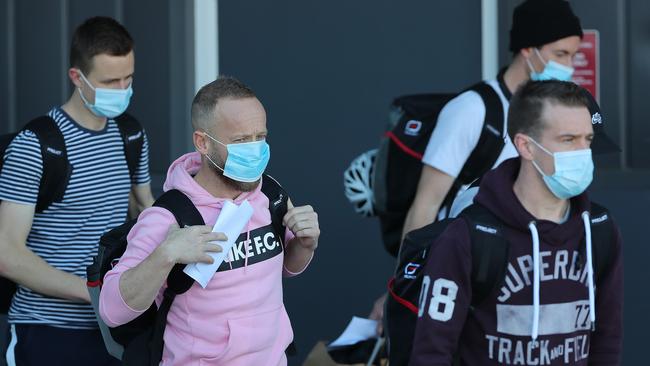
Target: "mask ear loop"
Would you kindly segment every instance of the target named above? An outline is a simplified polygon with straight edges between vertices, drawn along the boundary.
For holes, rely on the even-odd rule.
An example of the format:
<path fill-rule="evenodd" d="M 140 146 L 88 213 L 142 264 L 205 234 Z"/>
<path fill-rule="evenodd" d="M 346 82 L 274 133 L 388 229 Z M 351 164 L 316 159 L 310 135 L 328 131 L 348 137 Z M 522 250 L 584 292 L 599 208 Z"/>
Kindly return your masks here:
<path fill-rule="evenodd" d="M 203 155 L 217 168 L 223 172 L 225 172 L 224 168 L 221 167 L 212 160 L 208 154 Z M 216 142 L 227 148 L 227 145 L 224 144 L 208 134 L 207 132 L 203 131 L 202 131 L 204 135 Z"/>
<path fill-rule="evenodd" d="M 227 148 L 227 145 L 221 142 L 215 138 L 211 136 L 211 135 L 204 131 L 201 131 L 205 134 L 204 135 L 221 145 Z"/>
<path fill-rule="evenodd" d="M 81 79 L 94 91 L 96 91 L 96 89 L 88 80 L 80 69 L 76 69 L 79 74 Z M 95 105 L 90 103 L 89 103 L 80 87 L 78 87 L 79 93 L 82 100 L 86 105 Z"/>
<path fill-rule="evenodd" d="M 552 156 L 554 156 L 554 153 L 551 152 L 536 141 L 533 138 L 529 137 L 529 141 L 533 142 L 533 143 L 543 151 L 549 155 Z"/>
<path fill-rule="evenodd" d="M 83 72 L 79 69 L 77 69 L 78 72 L 81 77 L 86 84 L 87 85 L 94 91 L 97 89 L 89 82 L 89 81 L 85 76 Z"/>
<path fill-rule="evenodd" d="M 526 62 L 531 72 L 536 73 L 537 73 L 532 65 L 532 64 L 528 58 L 526 58 Z"/>
<path fill-rule="evenodd" d="M 540 52 L 539 52 L 538 48 L 534 48 L 534 50 L 540 60 L 544 65 L 545 66 L 546 66 L 548 62 L 542 57 Z"/>
<path fill-rule="evenodd" d="M 536 145 L 539 148 L 544 152 L 551 156 L 553 159 L 554 169 L 555 167 L 555 155 L 533 139 L 534 138 L 528 137 L 529 141 Z M 532 164 L 536 169 L 543 177 L 548 176 L 548 175 L 544 173 L 540 166 L 539 166 L 535 160 L 532 160 Z"/>
<path fill-rule="evenodd" d="M 205 157 L 217 168 L 223 172 L 224 172 L 224 169 L 222 168 L 213 161 L 209 156 L 210 155 L 205 154 Z"/>
<path fill-rule="evenodd" d="M 530 58 L 526 58 L 525 60 L 531 72 L 538 74 L 542 73 L 543 72 L 545 67 L 546 67 L 547 62 L 543 59 L 537 48 L 534 48 L 534 51 L 539 59 L 542 61 L 543 66 L 542 71 L 539 72 L 535 70 L 530 60 Z"/>

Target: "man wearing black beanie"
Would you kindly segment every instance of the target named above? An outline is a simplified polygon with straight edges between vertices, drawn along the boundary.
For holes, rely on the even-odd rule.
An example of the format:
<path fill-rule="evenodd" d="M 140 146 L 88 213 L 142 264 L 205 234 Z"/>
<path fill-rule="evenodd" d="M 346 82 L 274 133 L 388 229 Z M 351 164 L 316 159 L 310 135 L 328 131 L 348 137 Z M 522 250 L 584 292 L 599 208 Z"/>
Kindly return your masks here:
<path fill-rule="evenodd" d="M 572 11 L 568 2 L 564 0 L 526 0 L 515 9 L 510 34 L 510 49 L 513 53 L 513 62 L 499 72 L 496 80 L 484 81 L 498 93 L 503 109 L 503 121 L 490 121 L 494 123 L 503 123 L 502 131 L 505 144 L 497 158 L 492 163 L 494 168 L 504 160 L 517 156 L 516 150 L 507 135 L 507 124 L 506 117 L 511 95 L 521 85 L 530 79 L 537 80 L 557 79 L 562 80 L 571 80 L 573 71 L 572 60 L 579 48 L 583 33 L 579 20 Z M 467 91 L 454 98 L 442 109 L 422 160 L 423 168 L 416 195 L 405 222 L 402 235 L 432 222 L 438 217 L 449 216 L 449 208 L 440 207 L 471 154 L 478 146 L 481 133 L 484 128 L 487 110 L 494 107 L 489 105 L 474 91 Z M 462 201 L 458 207 L 464 207 Z"/>
<path fill-rule="evenodd" d="M 579 20 L 572 11 L 568 2 L 564 0 L 526 0 L 514 10 L 509 49 L 513 52 L 513 63 L 500 71 L 496 80 L 485 81 L 496 93 L 501 103 L 494 106 L 486 104 L 476 91 L 466 91 L 448 102 L 441 112 L 422 159 L 423 167 L 416 194 L 403 226 L 402 235 L 431 223 L 437 218 L 443 218 L 470 204 L 474 195 L 460 193 L 453 207 L 441 207 L 473 151 L 480 148 L 479 141 L 486 125 L 485 120 L 490 108 L 503 108 L 503 121 L 493 121 L 502 125 L 501 129 L 505 144 L 492 163 L 493 168 L 505 160 L 518 155 L 507 133 L 507 123 L 506 119 L 510 97 L 516 89 L 530 79 L 537 80 L 555 79 L 570 80 L 573 72 L 572 60 L 579 48 L 583 33 Z M 370 318 L 382 319 L 385 294 L 375 302 Z M 462 187 L 459 192 L 463 193 L 466 187 Z"/>

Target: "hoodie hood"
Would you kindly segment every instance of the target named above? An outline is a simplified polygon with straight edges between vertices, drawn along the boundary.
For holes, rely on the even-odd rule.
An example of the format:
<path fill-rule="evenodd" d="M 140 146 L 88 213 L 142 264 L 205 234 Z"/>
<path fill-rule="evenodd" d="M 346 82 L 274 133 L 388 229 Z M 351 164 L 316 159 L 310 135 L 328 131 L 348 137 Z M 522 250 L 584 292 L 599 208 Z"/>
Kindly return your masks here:
<path fill-rule="evenodd" d="M 508 226 L 521 232 L 529 232 L 529 223 L 534 222 L 541 238 L 550 244 L 555 245 L 561 245 L 571 239 L 581 239 L 584 234 L 584 227 L 581 213 L 590 210 L 590 202 L 586 192 L 570 199 L 570 211 L 568 220 L 561 224 L 546 220 L 539 220 L 526 210 L 514 193 L 513 188 L 514 183 L 519 173 L 520 165 L 520 158 L 513 158 L 503 162 L 499 167 L 486 173 L 482 179 L 478 193 L 475 198 L 475 202 L 479 203 L 489 210 Z M 576 234 L 581 236 L 576 238 Z"/>
<path fill-rule="evenodd" d="M 196 206 L 207 206 L 217 208 L 221 208 L 227 199 L 215 197 L 193 179 L 203 165 L 201 155 L 197 152 L 191 152 L 180 157 L 172 163 L 168 170 L 165 182 L 162 190 L 167 191 L 173 189 L 177 189 L 187 195 Z M 261 181 L 254 191 L 248 192 L 243 192 L 232 201 L 237 204 L 241 203 L 244 200 L 259 193 L 261 189 Z"/>

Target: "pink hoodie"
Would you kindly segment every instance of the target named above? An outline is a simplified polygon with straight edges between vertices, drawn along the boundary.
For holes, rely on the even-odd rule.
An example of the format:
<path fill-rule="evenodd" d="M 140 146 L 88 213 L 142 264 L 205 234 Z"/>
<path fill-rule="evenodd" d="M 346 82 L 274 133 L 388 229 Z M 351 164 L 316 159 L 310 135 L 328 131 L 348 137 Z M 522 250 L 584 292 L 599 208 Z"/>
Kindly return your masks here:
<path fill-rule="evenodd" d="M 234 202 L 239 204 L 246 198 L 255 210 L 247 228 L 237 240 L 230 254 L 234 261 L 223 263 L 205 289 L 196 283 L 186 293 L 176 297 L 168 315 L 167 326 L 164 336 L 165 345 L 161 365 L 286 365 L 285 350 L 293 338 L 290 321 L 283 305 L 282 275 L 296 275 L 283 268 L 284 251 L 271 233 L 268 199 L 260 190 L 261 185 L 254 191 L 240 195 Z M 100 315 L 109 326 L 116 326 L 127 323 L 142 313 L 131 308 L 124 301 L 119 290 L 119 282 L 121 274 L 142 262 L 165 239 L 169 226 L 176 221 L 170 211 L 153 206 L 143 212 L 128 236 L 128 247 L 118 264 L 105 276 L 100 298 Z M 213 226 L 225 200 L 213 197 L 191 178 L 200 169 L 201 161 L 199 153 L 189 153 L 176 160 L 169 169 L 163 190 L 178 189 L 189 196 L 198 209 L 207 225 Z M 287 229 L 284 244 L 294 237 Z M 164 287 L 155 301 L 160 304 Z"/>

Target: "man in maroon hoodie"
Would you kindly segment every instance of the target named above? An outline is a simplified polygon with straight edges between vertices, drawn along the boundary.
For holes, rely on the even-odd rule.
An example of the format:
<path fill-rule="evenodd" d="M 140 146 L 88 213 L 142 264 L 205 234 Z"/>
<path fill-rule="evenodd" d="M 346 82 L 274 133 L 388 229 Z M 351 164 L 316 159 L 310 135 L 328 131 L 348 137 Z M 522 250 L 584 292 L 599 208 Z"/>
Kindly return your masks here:
<path fill-rule="evenodd" d="M 527 83 L 513 96 L 508 115 L 508 132 L 520 156 L 506 161 L 483 178 L 474 204 L 483 206 L 501 222 L 502 234 L 509 244 L 509 253 L 504 277 L 481 303 L 472 305 L 472 262 L 479 258 L 472 258 L 469 228 L 466 219 L 460 218 L 451 223 L 433 246 L 425 267 L 419 314 L 410 365 L 451 365 L 455 356 L 465 365 L 619 365 L 622 344 L 623 265 L 620 234 L 614 223 L 607 267 L 596 281 L 591 246 L 591 225 L 612 219 L 609 215 L 589 217 L 592 205 L 585 191 L 592 179 L 593 165 L 590 147 L 594 138 L 594 125 L 600 123 L 599 114 L 591 115 L 588 108 L 591 102 L 580 87 L 570 82 L 544 81 Z"/>

